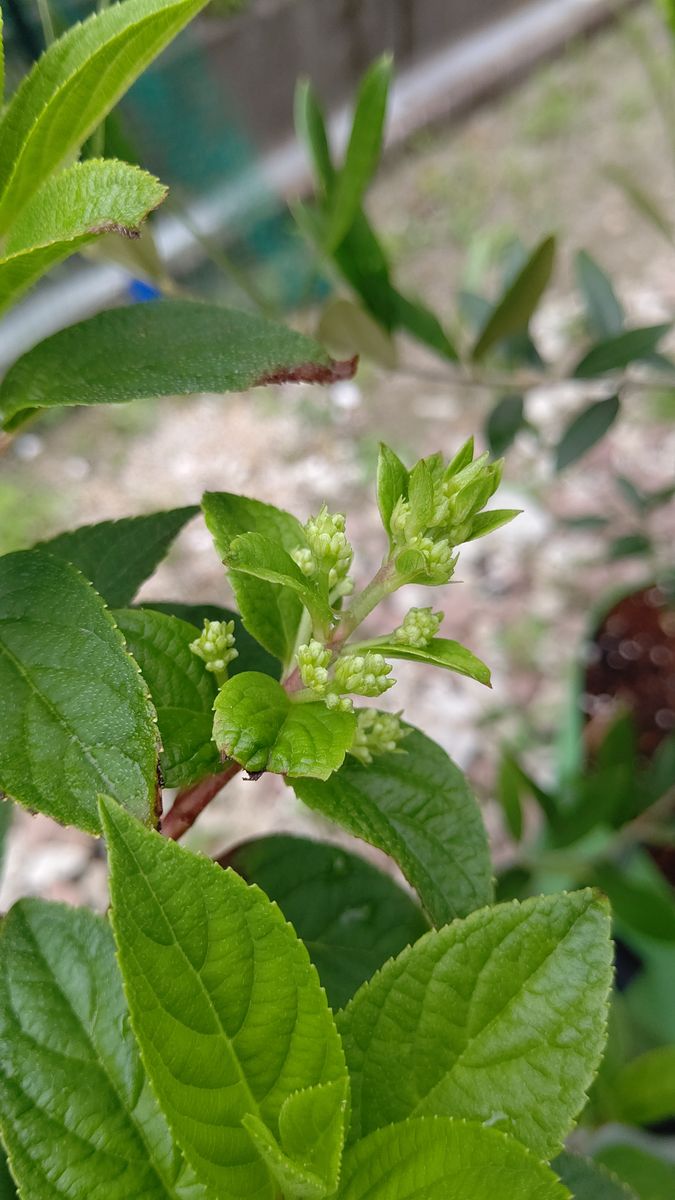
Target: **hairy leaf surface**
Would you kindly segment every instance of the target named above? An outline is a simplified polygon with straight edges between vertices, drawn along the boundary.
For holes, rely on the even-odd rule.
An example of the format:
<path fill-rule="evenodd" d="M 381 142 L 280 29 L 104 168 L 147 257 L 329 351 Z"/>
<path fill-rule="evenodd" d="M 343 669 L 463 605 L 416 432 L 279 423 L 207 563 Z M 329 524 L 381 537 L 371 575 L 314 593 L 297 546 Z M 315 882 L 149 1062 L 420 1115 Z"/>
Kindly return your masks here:
<path fill-rule="evenodd" d="M 339 847 L 292 836 L 274 835 L 244 843 L 228 854 L 222 862 L 232 867 L 249 882 L 257 884 L 271 900 L 276 901 L 305 944 L 316 967 L 333 1010 L 343 1006 L 360 986 L 385 962 L 428 930 L 428 924 L 417 905 L 390 877 L 355 855 Z"/>
<path fill-rule="evenodd" d="M 279 911 L 257 888 L 247 886 L 237 875 L 148 831 L 111 801 L 101 802 L 111 865 L 112 920 L 132 1021 L 151 1081 L 174 1134 L 200 1180 L 212 1186 L 221 1200 L 274 1200 L 279 1190 L 242 1121 L 248 1116 L 261 1124 L 290 1159 L 301 1165 L 311 1148 L 288 1140 L 283 1117 L 284 1106 L 298 1090 L 347 1081 L 343 1052 L 322 988 L 305 949 Z M 334 1095 L 338 1118 L 333 1125 L 332 1146 L 342 1146 L 345 1112 L 344 1091 Z"/>
<path fill-rule="evenodd" d="M 6 919 L 0 939 L 0 1124 L 22 1195 L 36 1200 L 162 1200 L 214 1200 L 194 1184 L 146 1080 L 135 1040 L 131 1032 L 109 924 L 93 913 L 35 900 L 22 900 Z"/>
<path fill-rule="evenodd" d="M 215 706 L 214 738 L 219 750 L 253 773 L 268 771 L 295 778 L 306 776 L 324 781 L 341 766 L 354 737 L 356 719 L 353 713 L 330 709 L 322 702 L 294 703 L 280 684 L 269 676 L 252 672 L 244 672 L 227 681 L 219 692 Z"/>
<path fill-rule="evenodd" d="M 485 831 L 478 807 L 462 773 L 439 746 L 414 729 L 404 740 L 403 752 L 379 756 L 367 767 L 349 757 L 340 771 L 323 784 L 310 779 L 292 783 L 299 798 L 313 810 L 318 811 L 350 832 L 391 855 L 417 893 L 434 924 L 441 925 L 492 900 L 491 867 Z"/>
<path fill-rule="evenodd" d="M 409 1116 L 448 1115 L 486 1122 L 522 1141 L 543 1158 L 558 1151 L 583 1104 L 604 1044 L 611 961 L 608 906 L 589 890 L 504 904 L 483 910 L 423 937 L 361 988 L 339 1019 L 353 1087 L 353 1138 Z"/>
<path fill-rule="evenodd" d="M 17 802 L 87 831 L 98 833 L 97 794 L 105 790 L 148 825 L 156 820 L 156 778 L 158 743 L 155 716 L 145 685 L 100 597 L 73 566 L 43 551 L 18 552 L 0 559 L 0 786 Z"/>

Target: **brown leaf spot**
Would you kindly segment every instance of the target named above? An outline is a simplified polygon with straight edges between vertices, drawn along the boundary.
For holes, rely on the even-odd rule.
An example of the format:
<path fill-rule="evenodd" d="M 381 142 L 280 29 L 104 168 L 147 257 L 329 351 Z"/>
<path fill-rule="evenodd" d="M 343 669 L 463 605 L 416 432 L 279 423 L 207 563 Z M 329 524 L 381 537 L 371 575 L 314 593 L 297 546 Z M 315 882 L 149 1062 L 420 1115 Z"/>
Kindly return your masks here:
<path fill-rule="evenodd" d="M 264 374 L 257 379 L 253 386 L 263 386 L 272 384 L 291 383 L 308 383 L 326 385 L 353 378 L 358 365 L 359 357 L 357 355 L 350 359 L 340 361 L 332 360 L 327 364 L 309 362 L 287 367 L 280 367 Z"/>

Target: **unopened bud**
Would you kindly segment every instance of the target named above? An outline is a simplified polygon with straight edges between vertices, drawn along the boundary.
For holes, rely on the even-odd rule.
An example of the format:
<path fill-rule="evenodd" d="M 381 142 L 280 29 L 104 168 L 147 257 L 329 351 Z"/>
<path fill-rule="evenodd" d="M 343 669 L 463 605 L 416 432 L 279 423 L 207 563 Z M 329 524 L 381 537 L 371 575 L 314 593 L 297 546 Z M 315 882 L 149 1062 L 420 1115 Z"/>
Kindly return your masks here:
<path fill-rule="evenodd" d="M 366 765 L 372 763 L 374 757 L 387 753 L 399 752 L 399 744 L 409 731 L 402 726 L 399 714 L 392 714 L 372 709 L 361 709 L 357 715 L 357 725 L 352 745 L 349 753 Z"/>
<path fill-rule="evenodd" d="M 434 613 L 429 606 L 428 608 L 411 608 L 405 617 L 403 622 L 395 631 L 393 637 L 396 642 L 421 649 L 425 649 L 436 635 L 443 618 L 443 612 Z"/>
<path fill-rule="evenodd" d="M 234 620 L 224 622 L 205 619 L 202 632 L 198 638 L 190 644 L 190 649 L 193 653 L 204 661 L 207 670 L 215 675 L 219 685 L 226 681 L 228 665 L 239 655 L 235 647 Z"/>

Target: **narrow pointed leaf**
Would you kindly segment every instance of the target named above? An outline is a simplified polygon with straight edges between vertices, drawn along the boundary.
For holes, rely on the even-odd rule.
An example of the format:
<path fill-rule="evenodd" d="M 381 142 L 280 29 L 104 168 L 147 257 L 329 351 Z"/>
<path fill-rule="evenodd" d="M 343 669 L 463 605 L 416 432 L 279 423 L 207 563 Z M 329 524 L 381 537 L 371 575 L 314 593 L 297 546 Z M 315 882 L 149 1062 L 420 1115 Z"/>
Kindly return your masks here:
<path fill-rule="evenodd" d="M 613 396 L 606 399 L 594 402 L 589 405 L 571 421 L 561 438 L 556 450 L 556 470 L 561 471 L 579 459 L 603 438 L 618 417 L 620 409 L 620 401 L 618 396 Z"/>
<path fill-rule="evenodd" d="M 276 1139 L 283 1138 L 282 1114 L 286 1101 L 300 1089 L 347 1080 L 343 1054 L 328 1004 L 304 947 L 276 907 L 256 888 L 249 887 L 235 874 L 147 831 L 112 802 L 101 802 L 111 866 L 112 921 L 132 1022 L 152 1085 L 177 1140 L 200 1180 L 213 1187 L 220 1200 L 273 1200 L 279 1190 L 242 1121 L 247 1115 L 257 1118 Z M 339 1149 L 344 1133 L 344 1101 L 333 1137 Z"/>
<path fill-rule="evenodd" d="M 391 878 L 357 856 L 338 847 L 297 837 L 276 835 L 244 843 L 220 861 L 232 867 L 250 883 L 256 883 L 270 899 L 276 901 L 305 944 L 316 967 L 333 1010 L 343 1006 L 360 986 L 385 962 L 428 930 L 428 924 L 418 906 Z"/>
<path fill-rule="evenodd" d="M 390 526 L 392 513 L 397 500 L 402 497 L 406 497 L 408 493 L 409 472 L 394 451 L 384 443 L 380 443 L 377 472 L 377 493 L 379 510 L 383 525 L 392 545 Z"/>
<path fill-rule="evenodd" d="M 214 738 L 220 751 L 253 773 L 268 771 L 297 778 L 306 776 L 324 781 L 341 766 L 354 737 L 356 719 L 353 713 L 330 709 L 322 702 L 294 703 L 281 685 L 267 675 L 247 672 L 236 676 L 226 682 L 219 692 L 215 705 Z"/>
<path fill-rule="evenodd" d="M 626 331 L 599 341 L 584 355 L 575 368 L 574 373 L 575 378 L 592 378 L 616 370 L 621 370 L 634 362 L 648 358 L 671 328 L 671 324 L 660 324 Z"/>
<path fill-rule="evenodd" d="M 527 330 L 530 321 L 551 278 L 555 260 L 555 238 L 549 237 L 538 246 L 517 276 L 509 285 L 490 314 L 473 348 L 472 357 L 475 361 L 482 359 L 491 348 L 505 339 Z"/>
<path fill-rule="evenodd" d="M 334 182 L 335 171 L 332 163 L 324 116 L 311 83 L 308 79 L 300 79 L 297 84 L 295 93 L 294 110 L 296 135 L 304 141 L 311 155 L 317 188 L 327 192 Z"/>
<path fill-rule="evenodd" d="M 500 457 L 512 444 L 520 430 L 527 426 L 524 416 L 524 404 L 522 396 L 504 396 L 492 410 L 486 424 L 486 435 L 491 454 L 495 457 Z"/>
<path fill-rule="evenodd" d="M 464 540 L 468 542 L 486 536 L 519 516 L 522 510 L 496 510 L 487 510 L 479 513 L 473 518 L 470 536 Z"/>
<path fill-rule="evenodd" d="M 504 904 L 479 911 L 421 939 L 361 988 L 342 1014 L 339 1022 L 352 1083 L 352 1139 L 409 1116 L 444 1115 L 485 1122 L 518 1139 L 544 1159 L 558 1151 L 582 1107 L 604 1045 L 612 963 L 608 905 L 589 890 Z"/>
<path fill-rule="evenodd" d="M 190 651 L 190 643 L 196 639 L 194 626 L 168 615 L 143 609 L 116 610 L 114 619 L 124 636 L 129 650 L 139 667 L 147 685 L 156 711 L 162 747 L 160 762 L 163 780 L 167 787 L 187 787 L 207 775 L 217 773 L 221 768 L 220 756 L 212 736 L 213 724 L 213 706 L 218 690 L 213 674 L 208 672 L 203 661 Z"/>
<path fill-rule="evenodd" d="M 398 864 L 434 923 L 439 925 L 490 902 L 492 898 L 491 868 L 486 836 L 478 806 L 461 772 L 439 746 L 414 729 L 403 742 L 404 753 L 382 755 L 367 767 L 349 757 L 341 769 L 323 784 L 312 780 L 294 781 L 296 795 L 310 808 L 323 814 L 356 836 L 388 853 Z"/>
<path fill-rule="evenodd" d="M 634 174 L 623 166 L 614 164 L 606 168 L 605 174 L 621 189 L 636 211 L 658 232 L 669 242 L 671 246 L 675 243 L 675 228 L 671 219 L 652 192 L 648 191 L 636 178 Z"/>
<path fill-rule="evenodd" d="M 72 27 L 46 51 L 16 90 L 0 121 L 0 231 L 5 232 L 43 182 L 66 158 L 79 148 L 144 69 L 203 6 L 205 0 L 126 0 Z"/>
<path fill-rule="evenodd" d="M 365 192 L 377 168 L 381 152 L 388 93 L 392 70 L 391 55 L 383 55 L 366 73 L 359 87 L 353 124 L 344 164 L 334 184 L 329 197 L 329 211 L 326 236 L 326 249 L 329 254 L 342 242 L 357 216 Z"/>
<path fill-rule="evenodd" d="M 346 1152 L 339 1200 L 496 1200 L 571 1200 L 570 1194 L 548 1167 L 516 1141 L 495 1130 L 466 1122 L 437 1117 L 416 1119 L 395 1124 L 371 1134 Z"/>
<path fill-rule="evenodd" d="M 22 900 L 6 918 L 0 943 L 0 1122 L 16 1179 L 25 1197 L 55 1200 L 124 1200 L 133 1195 L 148 1200 L 212 1200 L 203 1189 L 193 1183 L 148 1084 L 130 1028 L 109 923 L 85 909 L 78 910 L 36 900 Z"/>
<path fill-rule="evenodd" d="M 321 595 L 316 587 L 302 572 L 289 553 L 276 541 L 259 533 L 252 532 L 238 535 L 230 545 L 225 561 L 230 569 L 280 586 L 295 592 L 314 620 L 329 629 L 333 615 L 326 597 Z"/>
<path fill-rule="evenodd" d="M 176 300 L 110 310 L 53 335 L 22 356 L 9 370 L 0 385 L 0 422 L 19 425 L 22 411 L 79 404 L 96 405 L 203 392 L 224 393 L 282 381 L 326 383 L 352 375 L 356 364 L 336 364 L 316 342 L 283 326 L 254 315 L 200 302 Z"/>
<path fill-rule="evenodd" d="M 626 1184 L 606 1168 L 592 1160 L 564 1151 L 553 1161 L 552 1166 L 563 1182 L 571 1191 L 575 1200 L 640 1200 L 636 1193 Z"/>
<path fill-rule="evenodd" d="M 419 648 L 406 645 L 383 637 L 369 644 L 387 658 L 395 658 L 438 666 L 473 679 L 489 687 L 491 686 L 489 668 L 469 650 L 456 641 L 443 638 L 433 638 L 425 648 Z"/>
<path fill-rule="evenodd" d="M 149 212 L 159 206 L 167 191 L 153 176 L 123 162 L 90 160 L 74 165 L 48 181 L 28 203 L 11 229 L 0 264 L 0 311 L 6 308 L 51 268 L 104 233 L 115 233 L 131 238 L 138 236 L 138 227 Z"/>
<path fill-rule="evenodd" d="M 585 302 L 587 323 L 591 333 L 600 338 L 610 338 L 620 333 L 623 329 L 625 317 L 624 311 L 614 291 L 611 281 L 595 260 L 585 251 L 580 251 L 576 258 L 575 264 L 578 283 Z"/>
<path fill-rule="evenodd" d="M 35 547 L 71 562 L 92 584 L 110 607 L 121 608 L 131 603 L 142 583 L 152 575 L 180 531 L 200 511 L 196 505 L 177 509 L 83 526 L 63 533 Z"/>
<path fill-rule="evenodd" d="M 92 833 L 98 832 L 97 795 L 104 789 L 148 825 L 156 821 L 156 778 L 158 745 L 154 712 L 144 683 L 100 597 L 71 565 L 41 551 L 24 551 L 0 558 L 0 788 L 19 803 Z"/>
<path fill-rule="evenodd" d="M 298 628 L 303 612 L 302 601 L 295 591 L 270 582 L 232 571 L 230 578 L 242 620 L 249 633 L 273 655 L 285 663 L 289 661 L 294 650 Z M 255 532 L 273 540 L 288 553 L 306 544 L 304 531 L 299 521 L 289 513 L 258 501 L 229 493 L 206 493 L 201 500 L 205 519 L 220 558 L 226 562 L 234 538 L 244 533 Z"/>

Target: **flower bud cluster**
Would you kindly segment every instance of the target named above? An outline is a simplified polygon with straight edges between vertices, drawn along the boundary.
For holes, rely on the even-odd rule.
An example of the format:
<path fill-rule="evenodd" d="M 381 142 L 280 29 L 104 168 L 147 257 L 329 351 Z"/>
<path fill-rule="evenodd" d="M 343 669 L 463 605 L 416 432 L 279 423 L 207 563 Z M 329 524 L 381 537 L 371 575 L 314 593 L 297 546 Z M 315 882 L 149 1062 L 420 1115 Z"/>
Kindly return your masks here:
<path fill-rule="evenodd" d="M 454 548 L 473 537 L 476 518 L 497 489 L 502 475 L 502 462 L 489 463 L 487 452 L 474 461 L 473 439 L 469 440 L 447 466 L 438 454 L 419 462 L 410 475 L 408 495 L 399 497 L 392 511 L 390 526 L 398 570 L 407 577 L 434 584 L 449 582 L 458 559 Z"/>
<path fill-rule="evenodd" d="M 409 733 L 402 725 L 399 714 L 392 714 L 372 709 L 361 709 L 357 715 L 357 724 L 353 742 L 349 753 L 358 759 L 365 765 L 370 765 L 375 756 L 398 751 L 399 742 Z"/>
<path fill-rule="evenodd" d="M 223 683 L 227 677 L 227 667 L 238 655 L 235 645 L 234 624 L 233 619 L 227 622 L 205 619 L 202 632 L 198 638 L 190 644 L 190 650 L 204 661 L 207 670 L 215 675 L 219 683 Z"/>
<path fill-rule="evenodd" d="M 363 696 L 374 697 L 381 695 L 394 685 L 396 681 L 388 677 L 393 667 L 381 654 L 369 650 L 364 655 L 345 655 L 336 662 L 334 676 L 334 688 L 340 693 L 351 693 Z"/>
<path fill-rule="evenodd" d="M 420 649 L 425 649 L 436 635 L 443 619 L 443 612 L 434 613 L 429 606 L 428 608 L 411 608 L 406 615 L 402 624 L 394 631 L 393 641 Z"/>
<path fill-rule="evenodd" d="M 307 644 L 301 645 L 297 652 L 297 661 L 303 685 L 322 696 L 327 692 L 329 679 L 328 670 L 331 659 L 331 652 L 319 642 L 313 639 Z"/>
<path fill-rule="evenodd" d="M 307 546 L 293 551 L 292 556 L 304 575 L 310 578 L 323 575 L 327 580 L 329 591 L 334 592 L 336 588 L 339 596 L 351 593 L 353 585 L 347 577 L 353 558 L 353 549 L 346 536 L 344 514 L 330 514 L 324 504 L 317 516 L 309 519 L 304 527 Z"/>

